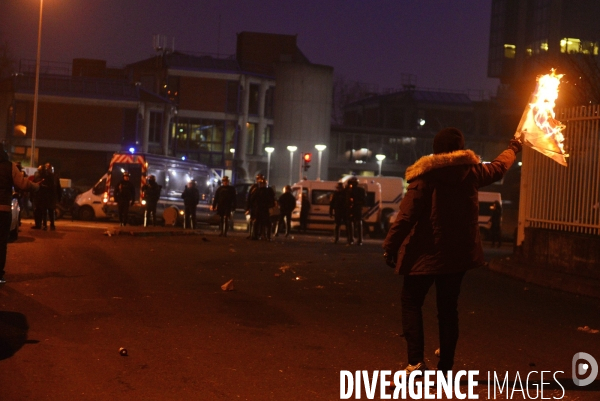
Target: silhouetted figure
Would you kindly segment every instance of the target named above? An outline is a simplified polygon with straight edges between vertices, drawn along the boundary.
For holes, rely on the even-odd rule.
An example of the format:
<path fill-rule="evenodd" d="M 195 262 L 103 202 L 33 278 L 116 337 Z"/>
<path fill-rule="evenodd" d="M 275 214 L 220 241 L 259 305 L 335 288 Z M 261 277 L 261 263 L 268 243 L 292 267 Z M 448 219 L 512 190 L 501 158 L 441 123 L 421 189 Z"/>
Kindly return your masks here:
<path fill-rule="evenodd" d="M 188 182 L 182 194 L 182 198 L 184 199 L 184 228 L 197 229 L 197 224 L 196 211 L 200 198 L 200 194 L 196 184 L 196 180 L 192 180 Z"/>
<path fill-rule="evenodd" d="M 492 209 L 490 235 L 491 233 L 491 245 L 493 248 L 497 241 L 497 246 L 501 248 L 502 242 L 501 224 L 502 220 L 502 207 L 500 202 L 496 200 L 491 208 Z"/>

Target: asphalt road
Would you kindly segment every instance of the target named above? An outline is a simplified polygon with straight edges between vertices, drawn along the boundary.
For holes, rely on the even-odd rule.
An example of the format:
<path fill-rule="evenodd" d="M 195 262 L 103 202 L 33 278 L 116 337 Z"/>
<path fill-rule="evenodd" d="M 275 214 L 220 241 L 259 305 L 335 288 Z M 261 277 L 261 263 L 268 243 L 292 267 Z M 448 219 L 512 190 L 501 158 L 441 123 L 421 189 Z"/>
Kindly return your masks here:
<path fill-rule="evenodd" d="M 297 235 L 268 242 L 247 240 L 243 231 L 222 239 L 208 226 L 195 235 L 159 236 L 106 235 L 119 227 L 113 223 L 73 223 L 59 220 L 56 232 L 31 230 L 25 219 L 19 240 L 9 245 L 6 284 L 0 288 L 0 400 L 340 400 L 340 370 L 398 370 L 406 364 L 399 298 L 402 279 L 382 263 L 380 241 L 369 240 L 362 246 L 333 245 L 329 236 Z M 571 400 L 600 400 L 600 380 L 584 389 L 573 385 L 571 378 L 571 359 L 576 352 L 587 352 L 600 361 L 600 336 L 577 328 L 600 329 L 600 301 L 534 286 L 480 268 L 466 275 L 460 302 L 461 333 L 455 369 L 509 373 L 511 383 L 518 371 L 523 381 L 530 371 L 558 371 L 559 385 L 550 378 L 543 397 Z M 425 304 L 425 319 L 427 364 L 436 365 L 437 325 L 433 292 Z M 510 254 L 509 247 L 487 251 L 488 257 Z M 479 389 L 480 399 L 488 399 L 485 376 Z M 233 279 L 233 291 L 223 291 L 220 286 Z M 118 354 L 121 346 L 127 349 L 128 356 Z M 523 399 L 518 391 L 511 399 Z M 531 384 L 540 377 L 533 373 Z"/>

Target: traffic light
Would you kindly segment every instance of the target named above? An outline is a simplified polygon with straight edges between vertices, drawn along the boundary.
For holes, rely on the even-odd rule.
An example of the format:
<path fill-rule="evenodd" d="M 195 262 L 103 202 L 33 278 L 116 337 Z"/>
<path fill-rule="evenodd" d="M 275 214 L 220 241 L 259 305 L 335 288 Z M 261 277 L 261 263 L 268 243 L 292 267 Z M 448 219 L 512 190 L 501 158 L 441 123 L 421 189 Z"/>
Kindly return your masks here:
<path fill-rule="evenodd" d="M 306 171 L 307 171 L 310 166 L 310 163 L 312 159 L 312 154 L 310 153 L 303 153 L 302 157 L 303 159 L 303 170 Z"/>

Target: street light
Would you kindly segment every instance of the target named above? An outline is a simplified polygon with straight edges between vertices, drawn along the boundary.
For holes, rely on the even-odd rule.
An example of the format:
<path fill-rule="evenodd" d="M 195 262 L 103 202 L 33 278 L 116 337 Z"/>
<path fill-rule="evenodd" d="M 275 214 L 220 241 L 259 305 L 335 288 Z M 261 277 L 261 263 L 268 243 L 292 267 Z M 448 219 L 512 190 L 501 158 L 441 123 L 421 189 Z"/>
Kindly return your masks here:
<path fill-rule="evenodd" d="M 30 162 L 30 167 L 34 167 L 35 144 L 37 127 L 38 102 L 39 90 L 40 59 L 41 51 L 41 42 L 42 22 L 43 0 L 40 0 L 40 12 L 39 16 L 38 39 L 37 51 L 36 68 L 35 79 L 34 102 L 33 112 L 32 133 L 31 153 Z"/>
<path fill-rule="evenodd" d="M 290 185 L 293 184 L 293 153 L 297 150 L 297 146 L 292 146 L 294 145 L 290 146 L 287 146 L 287 149 L 290 153 L 290 181 L 289 179 Z"/>
<path fill-rule="evenodd" d="M 321 165 L 322 153 L 326 148 L 328 146 L 321 144 L 317 144 L 316 146 L 315 144 L 315 149 L 317 149 L 318 153 L 318 163 L 317 176 L 317 180 L 320 180 L 321 178 Z"/>
<path fill-rule="evenodd" d="M 272 147 L 265 147 L 265 149 L 264 149 L 267 153 L 268 157 L 268 161 L 267 176 L 267 183 L 269 183 L 270 173 L 270 169 L 271 155 L 272 153 L 275 149 Z"/>
<path fill-rule="evenodd" d="M 379 176 L 381 176 L 382 166 L 383 161 L 386 157 L 386 155 L 382 154 L 376 154 L 375 156 L 378 161 L 379 167 Z"/>

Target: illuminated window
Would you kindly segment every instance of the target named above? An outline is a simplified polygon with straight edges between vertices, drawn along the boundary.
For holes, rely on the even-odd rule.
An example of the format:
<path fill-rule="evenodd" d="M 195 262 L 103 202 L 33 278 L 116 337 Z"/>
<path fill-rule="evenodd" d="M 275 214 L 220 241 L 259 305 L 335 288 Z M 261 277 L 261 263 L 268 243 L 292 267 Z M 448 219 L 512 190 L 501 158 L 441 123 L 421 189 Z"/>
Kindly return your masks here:
<path fill-rule="evenodd" d="M 561 53 L 571 54 L 578 53 L 582 53 L 588 55 L 593 55 L 595 56 L 599 54 L 598 46 L 598 42 L 586 41 L 582 41 L 576 38 L 563 38 L 560 42 Z"/>
<path fill-rule="evenodd" d="M 581 44 L 580 40 L 579 39 L 571 38 L 565 38 L 560 41 L 560 45 L 561 53 L 568 53 L 566 54 L 578 53 L 580 52 Z"/>
<path fill-rule="evenodd" d="M 548 40 L 540 40 L 535 42 L 534 42 L 526 47 L 526 54 L 529 56 L 535 55 L 547 52 L 548 50 Z"/>
<path fill-rule="evenodd" d="M 515 58 L 516 48 L 516 46 L 511 44 L 504 44 L 504 57 L 512 59 Z"/>
<path fill-rule="evenodd" d="M 598 42 L 584 41 L 582 42 L 581 43 L 581 52 L 588 55 L 592 55 L 596 56 L 600 53 L 599 52 Z"/>

